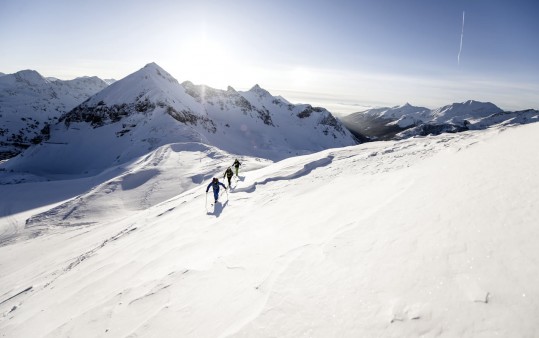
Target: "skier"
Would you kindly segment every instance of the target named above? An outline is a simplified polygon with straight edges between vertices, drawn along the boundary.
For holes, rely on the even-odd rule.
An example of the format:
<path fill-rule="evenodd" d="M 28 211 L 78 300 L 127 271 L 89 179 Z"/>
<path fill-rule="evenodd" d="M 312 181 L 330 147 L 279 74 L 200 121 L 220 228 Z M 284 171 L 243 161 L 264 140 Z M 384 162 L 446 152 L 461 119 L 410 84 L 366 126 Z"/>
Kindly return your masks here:
<path fill-rule="evenodd" d="M 228 180 L 228 187 L 230 190 L 231 186 L 231 180 L 234 174 L 233 173 L 232 169 L 229 167 L 228 167 L 223 176 L 224 179 L 226 177 Z"/>
<path fill-rule="evenodd" d="M 213 191 L 214 195 L 215 203 L 217 203 L 219 195 L 219 189 L 220 191 L 219 185 L 223 186 L 225 189 L 226 190 L 227 190 L 226 186 L 222 183 L 216 178 L 213 178 L 212 182 L 207 186 L 206 192 L 207 194 L 211 186 L 212 188 L 213 186 Z"/>
<path fill-rule="evenodd" d="M 238 174 L 239 166 L 242 164 L 237 160 L 239 159 L 235 159 L 234 164 L 233 162 L 233 167 L 235 167 L 236 171 L 236 176 L 239 177 Z"/>

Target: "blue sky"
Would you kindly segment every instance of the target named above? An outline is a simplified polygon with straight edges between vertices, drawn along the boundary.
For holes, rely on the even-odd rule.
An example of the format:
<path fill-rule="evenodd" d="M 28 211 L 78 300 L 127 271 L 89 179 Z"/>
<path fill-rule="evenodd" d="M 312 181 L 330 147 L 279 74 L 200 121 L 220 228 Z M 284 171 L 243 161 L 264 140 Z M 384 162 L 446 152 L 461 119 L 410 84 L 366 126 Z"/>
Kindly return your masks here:
<path fill-rule="evenodd" d="M 329 1 L 311 0 L 235 1 L 95 0 L 0 0 L 0 72 L 11 73 L 24 69 L 35 69 L 43 75 L 67 79 L 88 75 L 119 79 L 141 68 L 149 62 L 156 62 L 181 82 L 186 80 L 222 89 L 230 85 L 238 90 L 246 90 L 256 84 L 291 101 L 323 106 L 337 113 L 357 111 L 366 106 L 392 106 L 406 103 L 433 108 L 470 99 L 492 102 L 505 109 L 539 108 L 539 2 L 532 0 L 381 0 Z M 462 35 L 463 13 L 465 11 L 464 30 Z"/>

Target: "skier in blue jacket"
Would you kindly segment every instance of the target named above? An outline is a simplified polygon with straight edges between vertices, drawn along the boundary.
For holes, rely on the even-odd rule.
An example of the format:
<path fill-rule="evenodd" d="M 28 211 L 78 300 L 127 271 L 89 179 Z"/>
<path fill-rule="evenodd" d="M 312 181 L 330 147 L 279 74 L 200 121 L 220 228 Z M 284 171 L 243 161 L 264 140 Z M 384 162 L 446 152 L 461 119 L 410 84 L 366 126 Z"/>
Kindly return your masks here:
<path fill-rule="evenodd" d="M 219 195 L 219 191 L 220 189 L 219 185 L 223 186 L 224 189 L 227 190 L 226 186 L 222 183 L 216 178 L 213 178 L 212 182 L 207 186 L 206 192 L 207 194 L 211 186 L 212 188 L 213 186 L 213 191 L 214 195 L 215 203 L 217 203 Z"/>

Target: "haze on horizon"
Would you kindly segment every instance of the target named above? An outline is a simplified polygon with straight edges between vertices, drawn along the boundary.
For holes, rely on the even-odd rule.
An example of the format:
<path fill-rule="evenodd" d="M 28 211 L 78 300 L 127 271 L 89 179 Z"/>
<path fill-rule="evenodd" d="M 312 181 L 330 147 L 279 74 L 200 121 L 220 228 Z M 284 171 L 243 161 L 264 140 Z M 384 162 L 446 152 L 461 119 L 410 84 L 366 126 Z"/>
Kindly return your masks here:
<path fill-rule="evenodd" d="M 373 106 L 394 106 L 406 103 L 433 108 L 470 99 L 492 102 L 506 110 L 539 109 L 539 23 L 536 19 L 539 7 L 534 1 L 519 0 L 510 2 L 499 0 L 454 1 L 435 4 L 429 0 L 395 1 L 290 1 L 277 0 L 270 3 L 247 1 L 121 1 L 109 2 L 102 0 L 82 2 L 67 1 L 7 0 L 0 3 L 0 72 L 12 73 L 25 69 L 33 69 L 46 76 L 68 79 L 86 75 L 120 79 L 151 62 L 156 62 L 181 82 L 186 80 L 223 89 L 230 85 L 238 90 L 246 90 L 256 84 L 293 102 L 303 102 L 322 106 L 338 114 L 354 112 Z"/>

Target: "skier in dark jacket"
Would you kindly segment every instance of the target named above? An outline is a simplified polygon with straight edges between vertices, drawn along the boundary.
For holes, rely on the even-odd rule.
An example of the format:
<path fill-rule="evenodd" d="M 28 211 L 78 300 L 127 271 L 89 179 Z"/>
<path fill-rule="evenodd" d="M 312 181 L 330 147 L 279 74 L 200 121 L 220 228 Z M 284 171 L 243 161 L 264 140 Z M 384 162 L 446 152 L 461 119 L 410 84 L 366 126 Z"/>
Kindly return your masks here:
<path fill-rule="evenodd" d="M 215 203 L 217 203 L 219 195 L 219 189 L 220 191 L 219 185 L 223 186 L 223 188 L 227 189 L 225 185 L 218 180 L 217 178 L 213 178 L 212 182 L 207 186 L 206 192 L 207 194 L 211 186 L 212 188 L 213 186 L 213 191 L 214 195 Z"/>
<path fill-rule="evenodd" d="M 231 184 L 231 180 L 234 174 L 231 168 L 229 166 L 225 172 L 223 176 L 225 179 L 225 176 L 228 180 L 228 187 L 230 190 Z"/>
<path fill-rule="evenodd" d="M 238 174 L 239 166 L 242 164 L 237 160 L 239 159 L 235 159 L 234 164 L 233 162 L 233 167 L 235 167 L 236 171 L 236 175 L 238 178 Z"/>

